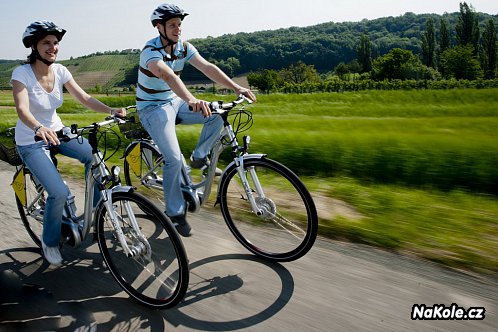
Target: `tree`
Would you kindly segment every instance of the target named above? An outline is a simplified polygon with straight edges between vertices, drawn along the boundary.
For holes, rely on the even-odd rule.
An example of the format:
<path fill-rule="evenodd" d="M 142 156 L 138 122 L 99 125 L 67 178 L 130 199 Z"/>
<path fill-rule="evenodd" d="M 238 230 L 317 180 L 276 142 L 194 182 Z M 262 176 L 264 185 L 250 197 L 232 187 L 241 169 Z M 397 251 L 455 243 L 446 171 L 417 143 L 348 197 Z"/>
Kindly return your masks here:
<path fill-rule="evenodd" d="M 340 62 L 336 67 L 334 71 L 337 76 L 339 76 L 339 78 L 344 79 L 345 75 L 347 75 L 349 72 L 348 66 L 343 62 Z"/>
<path fill-rule="evenodd" d="M 482 35 L 482 68 L 484 72 L 484 78 L 491 79 L 495 77 L 496 73 L 495 73 L 497 66 L 497 35 L 496 31 L 495 26 L 491 18 L 487 23 L 484 31 Z"/>
<path fill-rule="evenodd" d="M 444 76 L 444 69 L 439 66 L 439 65 L 441 61 L 441 54 L 450 47 L 451 42 L 450 41 L 450 34 L 447 25 L 447 23 L 445 19 L 441 18 L 440 23 L 439 47 L 437 56 L 438 58 L 437 62 L 438 64 L 438 68 L 442 75 Z"/>
<path fill-rule="evenodd" d="M 234 77 L 236 74 L 236 73 L 240 68 L 241 67 L 240 62 L 237 58 L 233 57 L 229 57 L 226 62 L 226 63 L 228 67 L 229 68 L 228 73 L 230 77 Z"/>
<path fill-rule="evenodd" d="M 304 62 L 300 61 L 298 63 L 292 64 L 287 68 L 282 69 L 280 72 L 282 79 L 286 82 L 299 84 L 305 82 L 320 82 L 320 77 L 317 72 L 313 65 L 306 65 Z"/>
<path fill-rule="evenodd" d="M 237 58 L 233 57 L 230 57 L 226 60 L 219 60 L 211 59 L 211 62 L 218 66 L 218 67 L 230 77 L 234 77 L 236 73 L 240 68 L 240 62 Z"/>
<path fill-rule="evenodd" d="M 360 73 L 362 72 L 362 68 L 359 62 L 355 59 L 348 63 L 347 66 L 349 73 Z"/>
<path fill-rule="evenodd" d="M 447 23 L 445 19 L 441 18 L 440 23 L 440 28 L 439 49 L 439 55 L 451 46 L 450 35 L 447 25 Z"/>
<path fill-rule="evenodd" d="M 471 45 L 473 48 L 473 54 L 476 55 L 478 51 L 479 41 L 479 34 L 478 17 L 474 10 L 472 6 L 466 5 L 468 3 L 464 2 L 460 4 L 460 15 L 459 15 L 456 27 L 456 35 L 458 43 L 460 46 Z"/>
<path fill-rule="evenodd" d="M 357 58 L 362 68 L 361 71 L 362 73 L 366 72 L 370 72 L 372 69 L 372 58 L 371 43 L 369 39 L 366 35 L 361 35 L 359 45 L 357 49 Z"/>
<path fill-rule="evenodd" d="M 259 73 L 255 73 L 253 72 L 249 73 L 247 77 L 248 83 L 251 87 L 255 87 L 261 91 L 268 93 L 282 85 L 282 81 L 280 75 L 274 70 L 265 69 Z"/>
<path fill-rule="evenodd" d="M 398 48 L 393 48 L 390 52 L 383 56 L 376 59 L 373 63 L 373 67 L 372 71 L 374 79 L 380 80 L 389 79 L 404 79 L 411 78 L 410 69 L 418 66 L 420 61 L 411 51 Z"/>
<path fill-rule="evenodd" d="M 459 45 L 453 48 L 448 49 L 442 53 L 440 66 L 442 67 L 445 78 L 450 78 L 474 80 L 482 76 L 482 71 L 479 62 L 473 54 L 473 48 L 469 43 L 465 46 Z"/>
<path fill-rule="evenodd" d="M 426 30 L 422 36 L 422 52 L 423 64 L 427 66 L 427 67 L 436 68 L 436 37 L 434 23 L 432 18 L 429 18 L 426 23 Z"/>

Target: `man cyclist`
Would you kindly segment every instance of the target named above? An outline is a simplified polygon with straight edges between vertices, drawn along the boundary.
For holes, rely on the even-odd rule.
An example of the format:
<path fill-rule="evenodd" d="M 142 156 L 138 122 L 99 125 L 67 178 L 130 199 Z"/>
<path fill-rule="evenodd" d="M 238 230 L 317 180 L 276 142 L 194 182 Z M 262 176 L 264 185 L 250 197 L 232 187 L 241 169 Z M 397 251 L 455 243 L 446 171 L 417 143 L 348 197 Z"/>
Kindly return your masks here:
<path fill-rule="evenodd" d="M 186 219 L 187 204 L 181 190 L 181 172 L 182 162 L 180 148 L 176 134 L 175 124 L 203 124 L 199 141 L 190 158 L 191 168 L 201 168 L 209 163 L 207 155 L 215 142 L 223 125 L 221 118 L 216 116 L 210 117 L 211 113 L 207 101 L 198 99 L 191 94 L 179 76 L 187 61 L 211 80 L 232 90 L 237 94 L 242 94 L 255 102 L 256 98 L 252 91 L 237 84 L 226 75 L 215 65 L 204 59 L 193 45 L 182 40 L 181 35 L 182 21 L 188 14 L 174 4 L 162 4 L 154 10 L 151 16 L 151 24 L 157 29 L 159 36 L 147 42 L 141 53 L 140 58 L 136 96 L 137 108 L 140 119 L 144 127 L 157 145 L 165 160 L 163 171 L 163 185 L 166 208 L 166 213 L 172 221 L 181 236 L 191 236 L 191 228 Z"/>

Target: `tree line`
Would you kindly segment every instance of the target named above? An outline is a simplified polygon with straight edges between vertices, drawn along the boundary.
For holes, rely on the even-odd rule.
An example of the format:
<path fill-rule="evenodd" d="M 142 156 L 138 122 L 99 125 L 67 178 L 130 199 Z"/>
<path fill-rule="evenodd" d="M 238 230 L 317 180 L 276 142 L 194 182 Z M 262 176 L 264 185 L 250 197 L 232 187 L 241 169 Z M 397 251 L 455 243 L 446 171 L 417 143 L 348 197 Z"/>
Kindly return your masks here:
<path fill-rule="evenodd" d="M 355 49 L 356 57 L 348 62 L 340 62 L 333 70 L 321 75 L 314 64 L 307 64 L 301 61 L 279 70 L 273 69 L 265 69 L 251 72 L 248 76 L 248 84 L 265 92 L 274 91 L 295 92 L 332 91 L 355 90 L 375 87 L 383 89 L 417 87 L 442 87 L 459 85 L 454 83 L 441 84 L 419 83 L 420 80 L 436 81 L 443 80 L 464 80 L 468 81 L 481 80 L 477 84 L 461 83 L 465 86 L 472 85 L 482 87 L 498 85 L 494 80 L 497 75 L 497 35 L 494 19 L 490 18 L 484 22 L 482 31 L 479 24 L 479 16 L 471 5 L 462 2 L 454 26 L 454 32 L 450 31 L 448 20 L 444 16 L 439 18 L 437 30 L 434 17 L 427 17 L 420 41 L 420 54 L 413 50 L 400 47 L 393 47 L 386 54 L 374 57 L 375 45 L 366 32 L 360 36 Z M 360 80 L 364 82 L 351 83 Z M 401 84 L 403 80 L 410 81 Z M 389 81 L 384 83 L 377 82 Z"/>

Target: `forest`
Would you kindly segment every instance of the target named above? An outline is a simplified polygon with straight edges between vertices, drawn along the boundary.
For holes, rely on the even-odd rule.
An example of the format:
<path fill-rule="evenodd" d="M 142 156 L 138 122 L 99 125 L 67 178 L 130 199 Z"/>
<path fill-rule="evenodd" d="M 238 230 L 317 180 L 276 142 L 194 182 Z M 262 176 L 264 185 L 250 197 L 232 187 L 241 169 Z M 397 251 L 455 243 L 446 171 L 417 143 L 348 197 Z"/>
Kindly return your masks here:
<path fill-rule="evenodd" d="M 211 37 L 191 40 L 205 58 L 214 62 L 232 76 L 243 73 L 256 72 L 266 69 L 281 70 L 301 62 L 312 67 L 320 74 L 333 72 L 339 64 L 350 64 L 359 58 L 358 49 L 364 37 L 369 41 L 371 59 L 379 58 L 394 49 L 400 49 L 409 51 L 422 60 L 425 34 L 427 33 L 428 22 L 432 22 L 434 36 L 436 43 L 443 38 L 448 42 L 447 49 L 459 45 L 458 26 L 468 22 L 461 22 L 462 17 L 466 20 L 472 20 L 471 28 L 477 27 L 479 35 L 486 31 L 487 25 L 492 22 L 496 40 L 496 33 L 498 26 L 498 15 L 491 15 L 477 12 L 464 2 L 458 12 L 441 15 L 407 13 L 398 17 L 388 17 L 357 22 L 327 23 L 306 27 L 298 27 L 249 33 L 230 34 L 215 38 Z M 193 79 L 199 74 L 192 67 L 183 72 L 187 79 Z M 441 36 L 441 23 L 444 27 L 448 36 Z"/>

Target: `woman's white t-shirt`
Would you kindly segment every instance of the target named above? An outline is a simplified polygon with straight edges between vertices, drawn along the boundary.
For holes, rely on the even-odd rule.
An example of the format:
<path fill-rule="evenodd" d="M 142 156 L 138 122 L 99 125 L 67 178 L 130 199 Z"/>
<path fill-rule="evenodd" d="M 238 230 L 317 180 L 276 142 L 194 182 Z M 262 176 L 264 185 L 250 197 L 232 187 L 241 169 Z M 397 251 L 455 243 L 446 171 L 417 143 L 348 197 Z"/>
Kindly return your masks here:
<path fill-rule="evenodd" d="M 28 92 L 29 100 L 29 110 L 38 122 L 44 126 L 55 130 L 59 130 L 64 126 L 61 120 L 55 110 L 63 104 L 63 85 L 72 79 L 72 76 L 66 67 L 60 64 L 52 64 L 50 67 L 53 71 L 55 79 L 52 92 L 47 92 L 38 82 L 30 64 L 25 64 L 15 69 L 12 74 L 11 81 L 11 85 L 13 80 L 20 82 L 25 86 Z M 35 144 L 33 128 L 29 128 L 18 118 L 15 131 L 15 139 L 17 145 L 28 145 Z"/>

